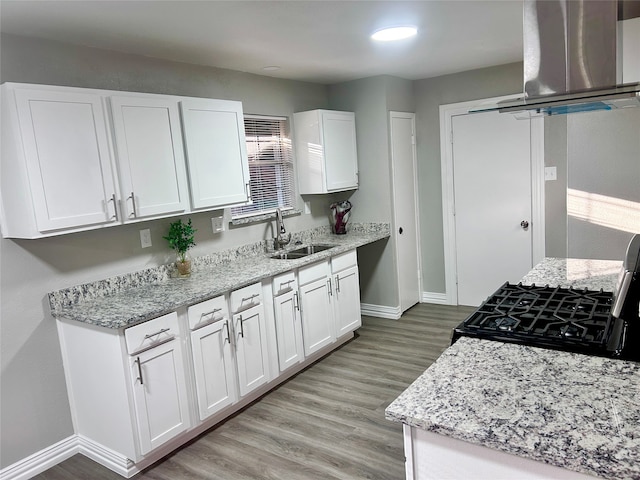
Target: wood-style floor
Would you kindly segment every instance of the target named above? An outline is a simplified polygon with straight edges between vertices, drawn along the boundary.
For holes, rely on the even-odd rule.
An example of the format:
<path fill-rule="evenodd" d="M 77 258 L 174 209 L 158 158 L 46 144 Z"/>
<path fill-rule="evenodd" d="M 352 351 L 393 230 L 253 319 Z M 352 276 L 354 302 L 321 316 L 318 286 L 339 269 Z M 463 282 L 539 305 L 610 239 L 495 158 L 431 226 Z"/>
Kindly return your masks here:
<path fill-rule="evenodd" d="M 149 479 L 175 480 L 294 479 L 377 479 L 392 480 L 404 478 L 404 457 L 401 425 L 384 419 L 384 409 L 436 359 L 449 344 L 451 329 L 472 312 L 474 308 L 419 304 L 406 312 L 399 321 L 365 317 L 355 339 L 330 354 L 267 394 L 258 401 L 134 477 L 138 480 Z M 77 455 L 35 477 L 39 480 L 121 480 L 120 476 L 81 455 Z"/>

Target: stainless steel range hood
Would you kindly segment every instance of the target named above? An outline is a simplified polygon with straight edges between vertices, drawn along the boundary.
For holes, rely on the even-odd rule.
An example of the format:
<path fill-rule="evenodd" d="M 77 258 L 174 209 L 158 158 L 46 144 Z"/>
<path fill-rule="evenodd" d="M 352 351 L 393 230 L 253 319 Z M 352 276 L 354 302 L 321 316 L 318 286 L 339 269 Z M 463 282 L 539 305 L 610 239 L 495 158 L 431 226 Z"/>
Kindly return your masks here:
<path fill-rule="evenodd" d="M 618 2 L 609 0 L 524 0 L 524 96 L 518 99 L 501 102 L 489 108 L 480 109 L 475 111 L 521 112 L 526 116 L 554 115 L 578 112 L 640 106 L 640 82 L 619 84 L 622 74 L 618 49 Z"/>

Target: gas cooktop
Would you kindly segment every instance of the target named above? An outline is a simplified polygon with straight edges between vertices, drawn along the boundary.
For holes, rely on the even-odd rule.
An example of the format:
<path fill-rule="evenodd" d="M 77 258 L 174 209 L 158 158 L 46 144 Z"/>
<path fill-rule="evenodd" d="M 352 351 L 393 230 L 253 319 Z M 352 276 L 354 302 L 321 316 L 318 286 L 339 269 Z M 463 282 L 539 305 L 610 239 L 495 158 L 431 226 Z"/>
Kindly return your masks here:
<path fill-rule="evenodd" d="M 507 282 L 492 295 L 472 314 L 454 330 L 452 343 L 462 336 L 467 336 L 562 350 L 588 354 L 610 356 L 607 347 L 613 328 L 614 320 L 611 315 L 613 301 L 613 293 L 591 290 L 516 284 L 511 284 Z"/>

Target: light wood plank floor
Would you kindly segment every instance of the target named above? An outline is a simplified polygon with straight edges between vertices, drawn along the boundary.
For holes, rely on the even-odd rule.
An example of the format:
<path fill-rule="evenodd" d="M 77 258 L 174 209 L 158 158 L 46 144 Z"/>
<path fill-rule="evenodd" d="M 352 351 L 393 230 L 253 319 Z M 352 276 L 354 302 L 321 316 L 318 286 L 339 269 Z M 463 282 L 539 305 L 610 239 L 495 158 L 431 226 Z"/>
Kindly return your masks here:
<path fill-rule="evenodd" d="M 397 321 L 365 317 L 356 338 L 314 364 L 246 408 L 135 477 L 141 480 L 323 479 L 378 479 L 391 480 L 404 478 L 404 457 L 401 425 L 384 419 L 384 409 L 436 359 L 449 344 L 451 329 L 472 312 L 474 308 L 419 304 L 408 311 Z M 77 455 L 35 477 L 39 480 L 121 480 L 120 476 L 81 455 Z"/>

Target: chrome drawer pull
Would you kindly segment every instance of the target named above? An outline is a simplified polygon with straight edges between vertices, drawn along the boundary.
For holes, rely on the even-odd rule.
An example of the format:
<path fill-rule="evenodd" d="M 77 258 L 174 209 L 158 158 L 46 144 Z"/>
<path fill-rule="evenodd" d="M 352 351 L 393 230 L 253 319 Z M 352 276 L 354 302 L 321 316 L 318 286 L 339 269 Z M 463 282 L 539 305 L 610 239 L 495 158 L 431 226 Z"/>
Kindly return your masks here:
<path fill-rule="evenodd" d="M 300 311 L 300 305 L 299 301 L 298 294 L 296 291 L 294 294 L 294 308 Z"/>
<path fill-rule="evenodd" d="M 213 315 L 218 312 L 222 310 L 222 308 L 215 308 L 215 309 L 209 312 L 201 313 L 200 317 L 201 319 L 206 316 Z"/>
<path fill-rule="evenodd" d="M 160 335 L 163 333 L 165 333 L 171 330 L 170 328 L 164 328 L 155 333 L 145 335 L 144 339 L 149 339 L 156 336 Z"/>
<path fill-rule="evenodd" d="M 249 297 L 243 298 L 242 299 L 241 303 L 243 303 L 247 301 L 251 301 L 255 298 L 260 296 L 260 294 L 254 294 Z"/>

